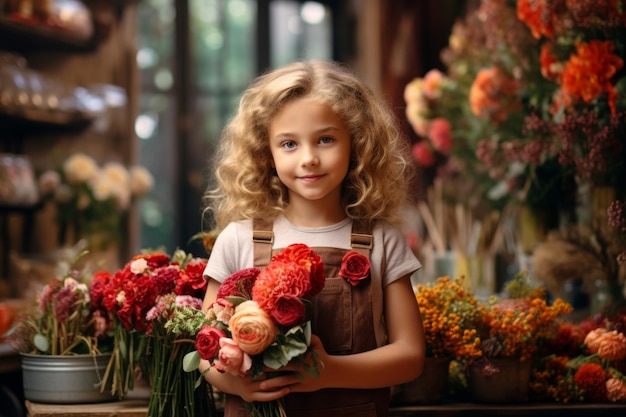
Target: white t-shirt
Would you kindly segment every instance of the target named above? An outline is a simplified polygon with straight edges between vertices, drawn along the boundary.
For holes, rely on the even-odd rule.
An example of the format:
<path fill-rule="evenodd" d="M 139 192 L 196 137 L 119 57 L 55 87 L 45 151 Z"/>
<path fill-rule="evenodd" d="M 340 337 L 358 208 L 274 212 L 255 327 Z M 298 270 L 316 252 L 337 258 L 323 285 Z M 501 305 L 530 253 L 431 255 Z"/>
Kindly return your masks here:
<path fill-rule="evenodd" d="M 383 287 L 406 275 L 410 275 L 422 266 L 408 245 L 401 231 L 387 222 L 377 221 L 373 231 L 373 245 L 370 257 L 372 278 L 373 282 L 382 282 Z M 221 232 L 216 241 L 204 273 L 205 277 L 210 277 L 222 283 L 230 275 L 242 269 L 254 266 L 252 234 L 252 222 L 248 220 L 231 223 Z M 347 218 L 341 222 L 330 226 L 319 228 L 310 228 L 297 226 L 290 223 L 285 216 L 281 215 L 274 222 L 273 226 L 274 238 L 273 249 L 280 249 L 295 243 L 302 243 L 312 248 L 317 247 L 333 247 L 345 249 L 350 249 L 350 239 L 352 223 L 351 219 Z"/>
<path fill-rule="evenodd" d="M 408 245 L 401 231 L 387 222 L 377 221 L 373 230 L 373 245 L 370 255 L 370 262 L 372 309 L 376 339 L 379 346 L 385 344 L 386 334 L 383 306 L 383 288 L 403 276 L 410 275 L 420 268 L 421 264 Z M 218 236 L 204 272 L 205 279 L 212 278 L 221 282 L 237 271 L 254 266 L 252 231 L 252 221 L 244 220 L 229 224 Z M 321 228 L 307 228 L 293 225 L 281 214 L 273 223 L 274 240 L 273 249 L 280 249 L 295 243 L 302 243 L 312 248 L 319 247 L 330 247 L 350 249 L 350 240 L 352 221 L 348 218 L 337 224 Z"/>

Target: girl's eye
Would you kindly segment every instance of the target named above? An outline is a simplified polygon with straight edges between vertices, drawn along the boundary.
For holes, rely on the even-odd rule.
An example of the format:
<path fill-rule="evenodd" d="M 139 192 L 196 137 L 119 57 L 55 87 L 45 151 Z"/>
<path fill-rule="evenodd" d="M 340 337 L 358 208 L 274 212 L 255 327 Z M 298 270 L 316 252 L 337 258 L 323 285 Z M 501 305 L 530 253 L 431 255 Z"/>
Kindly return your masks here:
<path fill-rule="evenodd" d="M 327 144 L 333 142 L 334 139 L 331 137 L 325 136 L 327 137 L 324 137 L 320 138 L 320 143 L 325 144 Z"/>
<path fill-rule="evenodd" d="M 292 149 L 296 147 L 296 143 L 292 141 L 286 141 L 282 143 L 281 146 L 286 149 Z"/>

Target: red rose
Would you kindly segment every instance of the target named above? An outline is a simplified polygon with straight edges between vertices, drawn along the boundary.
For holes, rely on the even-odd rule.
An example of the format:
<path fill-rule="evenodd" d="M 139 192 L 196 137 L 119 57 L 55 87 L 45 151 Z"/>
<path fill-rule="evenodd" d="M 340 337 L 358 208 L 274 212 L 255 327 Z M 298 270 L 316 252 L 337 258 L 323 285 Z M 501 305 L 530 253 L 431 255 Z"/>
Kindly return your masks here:
<path fill-rule="evenodd" d="M 217 295 L 217 299 L 224 298 L 231 296 L 238 296 L 246 298 L 250 298 L 252 291 L 252 287 L 256 279 L 260 272 L 258 268 L 253 267 L 238 271 L 227 278 L 219 287 Z"/>
<path fill-rule="evenodd" d="M 306 313 L 306 309 L 304 304 L 300 298 L 288 296 L 286 297 L 280 297 L 275 304 L 275 305 L 270 314 L 274 321 L 278 324 L 283 326 L 290 327 L 305 321 Z"/>
<path fill-rule="evenodd" d="M 361 281 L 369 277 L 370 273 L 370 264 L 369 260 L 366 256 L 362 255 L 355 251 L 349 251 L 343 256 L 339 276 L 347 280 L 352 286 L 356 286 Z"/>
<path fill-rule="evenodd" d="M 219 340 L 227 335 L 220 329 L 206 325 L 196 334 L 196 348 L 201 358 L 207 360 L 211 360 L 216 357 L 220 347 Z"/>

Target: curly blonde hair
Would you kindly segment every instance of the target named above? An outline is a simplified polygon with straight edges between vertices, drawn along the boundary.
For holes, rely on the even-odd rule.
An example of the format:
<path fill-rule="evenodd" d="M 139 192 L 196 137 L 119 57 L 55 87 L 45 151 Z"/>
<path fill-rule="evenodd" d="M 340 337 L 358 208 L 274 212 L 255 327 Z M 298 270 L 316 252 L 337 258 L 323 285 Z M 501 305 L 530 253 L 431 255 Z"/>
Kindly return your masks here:
<path fill-rule="evenodd" d="M 233 221 L 257 218 L 274 219 L 288 204 L 288 190 L 280 181 L 271 164 L 272 158 L 269 145 L 269 126 L 275 114 L 291 101 L 303 97 L 312 98 L 331 107 L 344 121 L 351 138 L 351 156 L 349 170 L 344 180 L 342 197 L 346 215 L 354 219 L 396 221 L 400 207 L 406 201 L 412 173 L 408 143 L 401 135 L 395 116 L 386 104 L 377 98 L 350 70 L 336 62 L 314 60 L 293 63 L 258 77 L 242 96 L 237 113 L 224 130 L 215 158 L 215 188 L 209 187 L 204 197 L 207 207 L 211 211 L 218 230 Z"/>

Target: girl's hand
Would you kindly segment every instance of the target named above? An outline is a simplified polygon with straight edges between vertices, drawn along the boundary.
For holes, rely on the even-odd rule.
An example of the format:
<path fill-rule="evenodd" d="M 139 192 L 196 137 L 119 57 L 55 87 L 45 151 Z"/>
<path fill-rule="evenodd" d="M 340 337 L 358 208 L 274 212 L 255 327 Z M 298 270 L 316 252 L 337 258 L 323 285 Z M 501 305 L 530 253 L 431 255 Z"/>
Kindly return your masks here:
<path fill-rule="evenodd" d="M 293 361 L 284 367 L 276 371 L 282 374 L 278 376 L 271 375 L 271 370 L 269 370 L 270 377 L 261 383 L 261 389 L 274 390 L 282 388 L 288 388 L 290 392 L 311 392 L 316 391 L 325 387 L 324 383 L 325 367 L 329 357 L 325 350 L 319 337 L 312 335 L 311 340 L 310 350 L 307 354 L 306 360 L 306 364 L 299 361 Z M 319 376 L 311 376 L 305 368 L 305 365 L 310 366 L 315 363 Z"/>
<path fill-rule="evenodd" d="M 244 400 L 248 402 L 258 401 L 260 402 L 264 402 L 276 400 L 284 396 L 290 392 L 289 387 L 281 384 L 270 384 L 266 383 L 273 378 L 268 379 L 266 374 L 264 374 L 254 379 L 249 376 L 243 377 L 233 377 L 241 380 L 236 384 L 237 388 L 236 394 Z"/>

